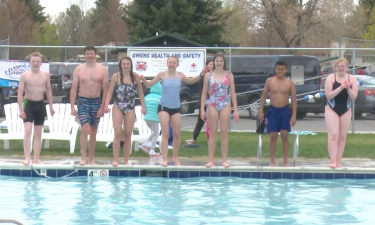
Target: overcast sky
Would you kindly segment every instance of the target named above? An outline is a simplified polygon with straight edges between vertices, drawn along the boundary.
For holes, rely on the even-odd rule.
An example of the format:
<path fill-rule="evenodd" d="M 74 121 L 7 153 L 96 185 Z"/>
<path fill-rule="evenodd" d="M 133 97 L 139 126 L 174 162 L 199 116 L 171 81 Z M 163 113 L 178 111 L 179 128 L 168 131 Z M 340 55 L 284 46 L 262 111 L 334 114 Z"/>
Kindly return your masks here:
<path fill-rule="evenodd" d="M 86 6 L 88 9 L 93 7 L 95 5 L 94 2 L 96 1 L 92 0 L 40 0 L 40 3 L 42 7 L 45 7 L 45 10 L 44 8 L 45 13 L 53 17 L 57 16 L 58 14 L 59 13 L 65 11 L 71 4 L 75 4 L 74 3 L 79 5 L 79 2 L 85 2 Z M 121 2 L 126 2 L 126 0 L 121 0 Z"/>

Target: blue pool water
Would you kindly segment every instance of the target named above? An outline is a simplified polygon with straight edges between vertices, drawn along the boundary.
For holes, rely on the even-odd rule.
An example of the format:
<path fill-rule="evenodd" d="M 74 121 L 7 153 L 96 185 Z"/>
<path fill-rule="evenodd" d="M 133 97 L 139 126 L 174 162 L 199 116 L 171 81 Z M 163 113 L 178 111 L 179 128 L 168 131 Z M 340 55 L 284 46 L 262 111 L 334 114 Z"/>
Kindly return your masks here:
<path fill-rule="evenodd" d="M 49 179 L 37 178 L 24 178 L 0 176 L 0 218 L 9 217 L 16 218 L 28 224 L 182 224 L 265 224 L 269 225 L 294 224 L 373 224 L 375 207 L 375 180 L 271 180 L 228 178 L 198 178 L 176 179 L 154 178 L 110 178 L 106 180 L 82 177 L 74 178 Z"/>

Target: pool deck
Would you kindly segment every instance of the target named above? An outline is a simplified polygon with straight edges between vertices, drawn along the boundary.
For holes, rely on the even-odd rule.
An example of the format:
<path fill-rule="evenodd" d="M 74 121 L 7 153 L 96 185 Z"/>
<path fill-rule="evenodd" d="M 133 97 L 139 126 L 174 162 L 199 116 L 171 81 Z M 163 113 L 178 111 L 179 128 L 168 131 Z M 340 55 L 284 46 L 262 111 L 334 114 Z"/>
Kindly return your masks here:
<path fill-rule="evenodd" d="M 330 162 L 329 159 L 298 159 L 295 167 L 292 166 L 293 160 L 289 159 L 289 167 L 282 167 L 282 159 L 277 159 L 278 167 L 269 167 L 270 159 L 263 158 L 259 167 L 256 166 L 256 158 L 229 158 L 227 163 L 231 164 L 231 168 L 224 168 L 221 164 L 221 158 L 215 158 L 216 167 L 207 168 L 204 166 L 208 158 L 188 158 L 180 157 L 179 159 L 182 166 L 176 167 L 170 157 L 168 167 L 164 167 L 160 166 L 162 158 L 130 158 L 130 165 L 124 165 L 120 163 L 118 167 L 111 166 L 112 158 L 95 158 L 96 165 L 88 165 L 82 166 L 78 165 L 81 157 L 42 157 L 43 164 L 31 164 L 27 166 L 22 165 L 23 157 L 2 157 L 0 160 L 0 175 L 7 175 L 8 171 L 4 174 L 3 170 L 66 170 L 72 171 L 85 170 L 113 170 L 117 171 L 124 170 L 130 171 L 134 170 L 143 171 L 183 171 L 220 172 L 255 172 L 264 173 L 266 172 L 273 173 L 328 173 L 332 174 L 339 173 L 351 173 L 370 174 L 375 176 L 375 160 L 362 158 L 344 158 L 342 161 L 343 168 L 330 169 L 328 166 Z"/>

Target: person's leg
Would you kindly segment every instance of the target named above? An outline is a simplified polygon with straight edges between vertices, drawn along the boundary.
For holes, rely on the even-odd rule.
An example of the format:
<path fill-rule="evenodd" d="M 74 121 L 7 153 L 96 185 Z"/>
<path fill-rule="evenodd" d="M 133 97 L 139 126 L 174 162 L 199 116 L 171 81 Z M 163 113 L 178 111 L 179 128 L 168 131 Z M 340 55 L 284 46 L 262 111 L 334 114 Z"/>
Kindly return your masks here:
<path fill-rule="evenodd" d="M 216 108 L 209 105 L 207 110 L 208 118 L 210 126 L 210 137 L 208 143 L 209 162 L 204 166 L 208 167 L 211 167 L 214 163 L 214 154 L 216 146 L 216 141 L 218 129 L 219 112 L 216 109 Z"/>
<path fill-rule="evenodd" d="M 151 156 L 155 154 L 155 148 L 156 144 L 159 134 L 159 123 L 151 121 L 146 121 L 146 123 L 152 132 L 151 141 L 151 143 L 149 155 Z"/>
<path fill-rule="evenodd" d="M 36 164 L 41 164 L 41 162 L 39 158 L 40 157 L 41 147 L 41 138 L 43 126 L 39 125 L 34 125 L 34 140 L 33 144 L 34 152 L 34 159 L 33 163 Z"/>
<path fill-rule="evenodd" d="M 96 141 L 97 129 L 100 121 L 100 117 L 97 117 L 97 113 L 101 106 L 101 102 L 100 98 L 95 98 L 97 99 L 90 99 L 89 104 L 89 123 L 90 127 L 89 132 L 90 132 L 89 149 L 89 164 L 91 165 L 95 165 L 94 158 L 95 151 L 96 147 Z"/>
<path fill-rule="evenodd" d="M 173 141 L 172 145 L 173 149 L 173 160 L 175 164 L 175 166 L 179 166 L 181 165 L 178 159 L 178 155 L 180 143 L 181 124 L 181 115 L 180 113 L 176 113 L 171 116 L 171 123 L 173 135 Z"/>
<path fill-rule="evenodd" d="M 199 106 L 199 111 L 198 118 L 193 134 L 193 140 L 192 138 L 193 143 L 196 141 L 200 133 L 202 128 L 204 125 L 205 121 L 201 119 L 201 110 Z M 205 109 L 206 111 L 206 106 Z"/>
<path fill-rule="evenodd" d="M 130 154 L 131 142 L 131 138 L 134 126 L 135 120 L 135 111 L 133 108 L 133 110 L 126 113 L 125 112 L 124 119 L 124 144 L 123 148 L 124 154 L 124 164 L 127 165 L 128 165 L 129 156 Z"/>
<path fill-rule="evenodd" d="M 336 167 L 342 167 L 341 165 L 341 161 L 343 153 L 345 148 L 346 138 L 350 125 L 351 120 L 352 112 L 353 111 L 349 110 L 347 112 L 340 116 L 339 121 L 339 135 L 338 139 L 337 150 Z"/>
<path fill-rule="evenodd" d="M 280 131 L 281 135 L 282 144 L 283 152 L 284 166 L 287 167 L 288 167 L 288 159 L 289 143 L 289 131 L 287 130 L 282 130 Z"/>
<path fill-rule="evenodd" d="M 112 106 L 112 116 L 114 131 L 113 149 L 113 153 L 114 159 L 112 163 L 112 166 L 116 167 L 118 164 L 119 155 L 120 145 L 120 141 L 122 137 L 122 128 L 123 114 L 120 109 L 114 106 L 113 108 Z"/>
<path fill-rule="evenodd" d="M 30 164 L 30 157 L 31 143 L 32 127 L 32 123 L 30 122 L 24 122 L 24 137 L 23 144 L 25 157 L 25 161 L 22 164 L 26 166 Z"/>
<path fill-rule="evenodd" d="M 88 142 L 88 136 L 90 131 L 89 122 L 89 106 L 86 98 L 80 97 L 78 97 L 78 101 L 77 105 L 78 111 L 78 117 L 80 121 L 81 128 L 80 141 L 81 157 L 81 161 L 78 165 L 85 165 L 86 163 L 86 154 Z"/>
<path fill-rule="evenodd" d="M 334 168 L 336 167 L 337 155 L 338 139 L 339 133 L 339 126 L 340 119 L 339 117 L 330 107 L 326 106 L 325 109 L 325 119 L 328 135 L 328 149 L 331 161 L 331 163 L 330 168 Z"/>
<path fill-rule="evenodd" d="M 169 130 L 169 123 L 170 117 L 168 113 L 164 111 L 160 111 L 158 114 L 159 121 L 161 126 L 162 134 L 162 141 L 160 146 L 163 157 L 163 161 L 161 165 L 165 168 L 168 164 L 168 148 Z"/>
<path fill-rule="evenodd" d="M 271 164 L 270 166 L 273 167 L 277 166 L 276 165 L 275 159 L 276 145 L 278 137 L 278 132 L 270 132 L 270 141 L 269 146 L 270 150 Z"/>
<path fill-rule="evenodd" d="M 220 129 L 221 141 L 222 159 L 222 163 L 223 167 L 227 168 L 231 166 L 225 161 L 227 161 L 228 147 L 228 131 L 230 122 L 231 110 L 231 105 L 229 104 L 226 106 L 221 110 L 219 114 L 220 116 Z"/>
<path fill-rule="evenodd" d="M 276 146 L 277 141 L 278 137 L 279 130 L 278 111 L 278 109 L 274 107 L 271 107 L 267 112 L 268 126 L 268 130 L 270 133 L 270 141 L 269 145 L 271 161 L 271 165 L 269 166 L 273 167 L 276 166 L 275 158 Z"/>

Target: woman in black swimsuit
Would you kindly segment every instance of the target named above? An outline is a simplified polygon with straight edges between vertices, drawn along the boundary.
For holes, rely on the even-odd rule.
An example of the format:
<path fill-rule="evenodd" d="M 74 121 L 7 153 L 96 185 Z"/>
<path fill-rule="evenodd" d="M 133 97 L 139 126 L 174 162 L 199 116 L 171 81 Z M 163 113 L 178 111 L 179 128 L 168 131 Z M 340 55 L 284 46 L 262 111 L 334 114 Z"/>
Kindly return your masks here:
<path fill-rule="evenodd" d="M 341 164 L 341 159 L 344 151 L 346 138 L 349 128 L 352 114 L 351 107 L 352 102 L 357 98 L 358 90 L 358 83 L 356 77 L 346 73 L 348 69 L 348 64 L 347 60 L 341 58 L 336 61 L 334 66 L 335 66 L 336 73 L 329 75 L 325 83 L 325 95 L 327 99 L 327 104 L 325 107 L 325 118 L 328 134 L 328 149 L 331 161 L 330 168 L 342 167 Z"/>

